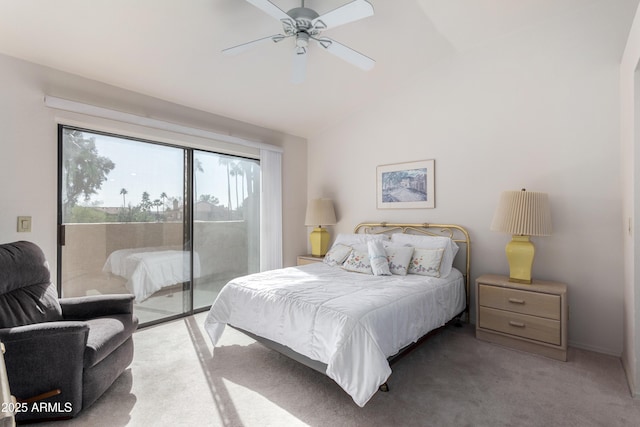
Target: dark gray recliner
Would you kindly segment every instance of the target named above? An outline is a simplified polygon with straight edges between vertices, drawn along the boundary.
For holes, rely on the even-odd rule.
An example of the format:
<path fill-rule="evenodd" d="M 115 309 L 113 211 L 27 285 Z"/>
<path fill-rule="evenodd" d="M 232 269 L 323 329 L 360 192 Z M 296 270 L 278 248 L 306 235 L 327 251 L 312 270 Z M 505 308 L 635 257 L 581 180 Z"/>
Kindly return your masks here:
<path fill-rule="evenodd" d="M 0 340 L 6 347 L 5 359 L 11 394 L 23 400 L 44 394 L 49 396 L 38 402 L 23 405 L 20 409 L 29 409 L 16 415 L 16 421 L 72 417 L 95 402 L 127 368 L 133 359 L 133 334 L 139 322 L 133 314 L 133 295 L 105 295 L 58 299 L 55 285 L 51 283 L 48 265 L 41 249 L 31 242 L 21 241 L 0 245 Z"/>

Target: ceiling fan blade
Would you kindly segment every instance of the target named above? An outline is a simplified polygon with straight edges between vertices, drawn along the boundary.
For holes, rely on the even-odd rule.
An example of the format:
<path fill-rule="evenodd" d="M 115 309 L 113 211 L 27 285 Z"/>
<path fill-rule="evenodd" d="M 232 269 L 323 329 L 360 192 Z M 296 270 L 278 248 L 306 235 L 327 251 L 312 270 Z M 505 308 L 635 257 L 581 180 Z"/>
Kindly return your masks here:
<path fill-rule="evenodd" d="M 269 1 L 267 0 L 246 0 L 251 4 L 260 9 L 264 12 L 279 20 L 287 19 L 291 19 L 289 15 L 288 15 L 278 7 Z"/>
<path fill-rule="evenodd" d="M 308 54 L 305 48 L 298 48 L 294 50 L 293 66 L 292 77 L 292 81 L 295 85 L 304 82 L 306 74 L 307 62 L 307 56 Z"/>
<path fill-rule="evenodd" d="M 330 53 L 342 59 L 347 62 L 360 68 L 363 70 L 368 71 L 372 69 L 375 64 L 374 60 L 356 51 L 329 38 L 323 38 L 319 39 L 315 39 L 321 47 Z"/>
<path fill-rule="evenodd" d="M 322 30 L 331 28 L 368 17 L 374 14 L 373 6 L 367 0 L 355 0 L 349 3 L 324 14 L 316 18 L 312 22 L 312 27 Z"/>
<path fill-rule="evenodd" d="M 224 55 L 234 55 L 239 54 L 251 49 L 256 46 L 270 41 L 276 43 L 288 37 L 281 34 L 278 34 L 270 36 L 248 42 L 235 46 L 221 50 Z"/>

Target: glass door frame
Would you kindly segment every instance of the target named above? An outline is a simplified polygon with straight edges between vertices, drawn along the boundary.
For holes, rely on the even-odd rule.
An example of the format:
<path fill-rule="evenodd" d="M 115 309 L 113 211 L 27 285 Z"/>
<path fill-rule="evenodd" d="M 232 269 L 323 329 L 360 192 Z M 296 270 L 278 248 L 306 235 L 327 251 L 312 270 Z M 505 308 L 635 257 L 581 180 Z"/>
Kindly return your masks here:
<path fill-rule="evenodd" d="M 139 325 L 139 329 L 146 327 L 189 316 L 199 311 L 193 311 L 194 301 L 193 285 L 194 281 L 193 272 L 193 213 L 191 192 L 193 188 L 193 148 L 150 140 L 142 138 L 89 129 L 71 125 L 58 124 L 58 133 L 57 206 L 57 287 L 58 295 L 63 296 L 62 261 L 62 247 L 66 244 L 65 227 L 63 220 L 63 135 L 64 129 L 69 129 L 111 137 L 119 138 L 178 149 L 183 151 L 184 155 L 183 172 L 184 183 L 183 188 L 183 218 L 182 222 L 183 234 L 183 250 L 189 251 L 189 281 L 183 283 L 183 294 L 182 312 L 146 322 Z M 201 311 L 208 310 L 205 306 Z"/>
<path fill-rule="evenodd" d="M 183 233 L 182 246 L 184 251 L 189 251 L 189 282 L 183 282 L 182 290 L 188 295 L 183 295 L 182 312 L 142 323 L 141 328 L 181 318 L 208 310 L 213 302 L 207 305 L 195 308 L 195 293 L 196 279 L 194 275 L 194 247 L 195 201 L 195 157 L 198 152 L 207 153 L 254 161 L 260 164 L 260 158 L 228 153 L 176 144 L 167 143 L 143 138 L 91 129 L 72 125 L 58 124 L 58 144 L 57 197 L 58 201 L 57 212 L 57 285 L 58 292 L 62 297 L 63 285 L 63 275 L 62 266 L 63 248 L 66 237 L 63 211 L 64 207 L 63 192 L 63 175 L 64 169 L 63 142 L 64 128 L 92 134 L 123 139 L 182 150 L 184 154 L 183 171 L 183 214 L 182 223 Z"/>

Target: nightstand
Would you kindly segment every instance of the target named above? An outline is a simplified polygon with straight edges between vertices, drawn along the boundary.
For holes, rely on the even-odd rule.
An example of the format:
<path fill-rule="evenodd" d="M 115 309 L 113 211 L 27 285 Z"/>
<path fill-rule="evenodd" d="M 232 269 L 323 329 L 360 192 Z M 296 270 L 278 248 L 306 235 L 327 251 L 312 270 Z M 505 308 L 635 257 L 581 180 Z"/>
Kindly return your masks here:
<path fill-rule="evenodd" d="M 568 321 L 567 286 L 562 283 L 535 280 L 530 284 L 510 283 L 508 277 L 495 275 L 483 275 L 476 279 L 476 337 L 483 340 L 565 361 L 567 360 L 567 327 Z"/>
<path fill-rule="evenodd" d="M 301 255 L 297 256 L 297 265 L 299 266 L 312 263 L 321 262 L 323 261 L 324 257 L 318 257 L 311 255 Z"/>

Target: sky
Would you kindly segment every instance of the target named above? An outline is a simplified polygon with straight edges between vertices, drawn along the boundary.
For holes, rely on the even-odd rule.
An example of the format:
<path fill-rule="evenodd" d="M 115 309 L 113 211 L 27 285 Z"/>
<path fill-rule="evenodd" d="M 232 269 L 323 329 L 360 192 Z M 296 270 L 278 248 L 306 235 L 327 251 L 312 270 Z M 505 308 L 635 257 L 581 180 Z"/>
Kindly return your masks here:
<path fill-rule="evenodd" d="M 148 192 L 151 200 L 159 199 L 163 191 L 170 198 L 182 198 L 184 179 L 183 173 L 184 161 L 184 149 L 109 136 L 85 132 L 85 136 L 94 136 L 99 155 L 107 157 L 115 163 L 114 169 L 109 173 L 98 194 L 93 195 L 87 205 L 96 205 L 106 207 L 123 207 L 123 197 L 120 193 L 122 188 L 127 189 L 126 204 L 134 206 L 140 203 L 144 191 Z M 219 163 L 220 155 L 196 150 L 194 156 L 201 161 L 203 172 L 196 172 L 196 190 L 198 194 L 210 194 L 219 199 L 221 205 L 228 206 L 227 168 Z M 232 207 L 235 208 L 235 178 L 232 177 Z M 242 189 L 238 189 L 241 197 Z"/>

